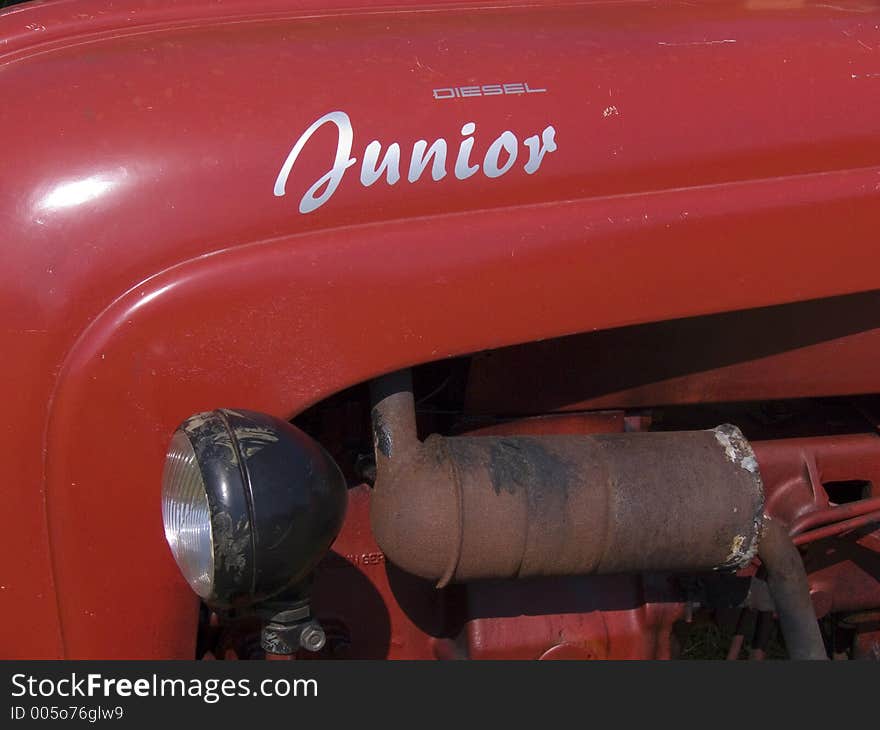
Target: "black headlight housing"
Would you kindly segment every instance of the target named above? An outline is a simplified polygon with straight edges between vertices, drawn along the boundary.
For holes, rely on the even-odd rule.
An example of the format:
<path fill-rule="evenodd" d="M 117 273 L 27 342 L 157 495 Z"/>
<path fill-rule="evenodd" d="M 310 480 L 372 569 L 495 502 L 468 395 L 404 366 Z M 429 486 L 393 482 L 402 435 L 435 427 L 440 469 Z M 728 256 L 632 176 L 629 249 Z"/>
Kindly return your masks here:
<path fill-rule="evenodd" d="M 221 608 L 238 607 L 267 601 L 304 583 L 327 551 L 341 528 L 347 504 L 347 483 L 335 462 L 315 440 L 287 422 L 262 413 L 243 410 L 220 409 L 191 416 L 177 429 L 169 449 L 163 478 L 162 503 L 166 537 L 183 575 L 208 606 Z"/>

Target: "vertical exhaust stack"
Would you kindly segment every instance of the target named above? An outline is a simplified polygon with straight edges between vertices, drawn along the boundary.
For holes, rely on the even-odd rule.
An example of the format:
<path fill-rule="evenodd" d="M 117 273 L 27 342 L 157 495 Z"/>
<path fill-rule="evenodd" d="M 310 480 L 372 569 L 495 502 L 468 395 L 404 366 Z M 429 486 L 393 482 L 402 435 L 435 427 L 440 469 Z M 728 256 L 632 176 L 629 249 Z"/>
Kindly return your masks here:
<path fill-rule="evenodd" d="M 410 372 L 402 370 L 372 382 L 372 415 L 377 472 L 370 516 L 375 537 L 390 561 L 409 572 L 437 582 L 438 586 L 480 579 L 510 579 L 540 576 L 666 571 L 697 572 L 743 568 L 757 555 L 764 522 L 764 496 L 758 465 L 750 445 L 736 426 L 724 425 L 708 431 L 595 435 L 429 437 L 422 443 L 418 438 Z M 789 559 L 773 561 L 788 579 L 781 581 L 796 598 L 781 603 L 802 613 L 809 604 L 809 616 L 795 623 L 802 628 L 815 623 L 802 564 L 796 565 Z M 817 625 L 814 636 L 804 639 L 814 655 L 822 645 Z M 801 581 L 789 579 L 792 571 L 800 570 Z"/>

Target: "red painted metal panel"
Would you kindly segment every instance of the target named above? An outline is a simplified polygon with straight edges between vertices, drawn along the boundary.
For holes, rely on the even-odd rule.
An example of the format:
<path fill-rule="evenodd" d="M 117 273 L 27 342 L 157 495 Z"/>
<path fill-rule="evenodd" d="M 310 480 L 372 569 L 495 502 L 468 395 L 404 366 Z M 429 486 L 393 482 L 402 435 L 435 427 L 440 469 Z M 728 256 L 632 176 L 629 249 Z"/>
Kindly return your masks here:
<path fill-rule="evenodd" d="M 288 416 L 342 387 L 403 364 L 567 333 L 878 288 L 875 235 L 880 219 L 880 122 L 873 56 L 877 12 L 854 6 L 765 10 L 736 3 L 550 5 L 539 7 L 318 11 L 315 3 L 116 3 L 113 11 L 86 0 L 21 7 L 0 15 L 0 82 L 4 91 L 0 128 L 5 150 L 0 185 L 3 326 L 0 371 L 12 468 L 3 490 L 15 523 L 3 535 L 5 553 L 21 555 L 2 577 L 5 656 L 190 656 L 196 608 L 162 543 L 157 489 L 165 443 L 177 421 L 199 409 L 240 405 Z M 272 194 L 278 171 L 300 134 L 333 109 L 348 113 L 359 163 L 370 140 L 400 143 L 405 171 L 415 140 L 445 138 L 454 157 L 467 122 L 476 123 L 474 161 L 507 129 L 518 138 L 519 161 L 503 176 L 456 179 L 450 159 L 444 179 L 362 186 L 355 164 L 327 203 L 306 216 L 298 212 L 299 197 L 328 169 L 338 141 L 327 126 L 312 138 L 292 171 L 283 198 Z M 432 90 L 522 82 L 548 91 L 435 100 Z M 554 126 L 558 148 L 528 175 L 525 138 Z M 130 606 L 150 602 L 132 632 Z"/>
<path fill-rule="evenodd" d="M 880 290 L 847 296 L 599 331 L 493 351 L 474 356 L 469 371 L 467 408 L 471 413 L 514 414 L 605 408 L 639 408 L 673 404 L 773 400 L 880 392 L 880 373 L 874 365 L 880 355 Z"/>

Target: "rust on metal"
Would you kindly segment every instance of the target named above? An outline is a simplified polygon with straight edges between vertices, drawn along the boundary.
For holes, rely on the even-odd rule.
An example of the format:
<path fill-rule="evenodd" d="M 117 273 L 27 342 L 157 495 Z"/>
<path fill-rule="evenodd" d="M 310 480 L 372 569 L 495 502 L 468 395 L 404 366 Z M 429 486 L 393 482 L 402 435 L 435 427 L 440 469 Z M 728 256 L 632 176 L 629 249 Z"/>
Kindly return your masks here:
<path fill-rule="evenodd" d="M 662 570 L 695 571 L 738 568 L 750 562 L 757 550 L 764 509 L 762 485 L 754 454 L 736 427 L 726 425 L 709 431 L 591 435 L 429 437 L 422 442 L 417 437 L 413 394 L 408 374 L 402 371 L 373 382 L 373 393 L 377 472 L 371 519 L 376 538 L 390 560 L 409 572 L 444 584 L 487 578 L 518 578 L 555 575 L 605 574 Z"/>

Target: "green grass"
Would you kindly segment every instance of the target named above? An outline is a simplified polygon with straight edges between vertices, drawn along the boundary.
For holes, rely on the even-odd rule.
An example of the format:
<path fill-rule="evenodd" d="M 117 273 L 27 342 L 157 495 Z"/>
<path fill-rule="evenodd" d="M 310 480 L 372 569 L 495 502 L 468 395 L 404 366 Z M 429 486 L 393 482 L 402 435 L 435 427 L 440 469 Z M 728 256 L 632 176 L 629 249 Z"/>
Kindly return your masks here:
<path fill-rule="evenodd" d="M 703 660 L 725 659 L 734 635 L 734 629 L 724 629 L 713 622 L 685 625 L 685 633 L 680 655 L 680 659 Z M 766 659 L 787 659 L 787 654 L 778 632 L 778 626 L 774 624 L 766 653 Z M 748 659 L 748 642 L 746 641 L 740 653 L 740 659 Z"/>

